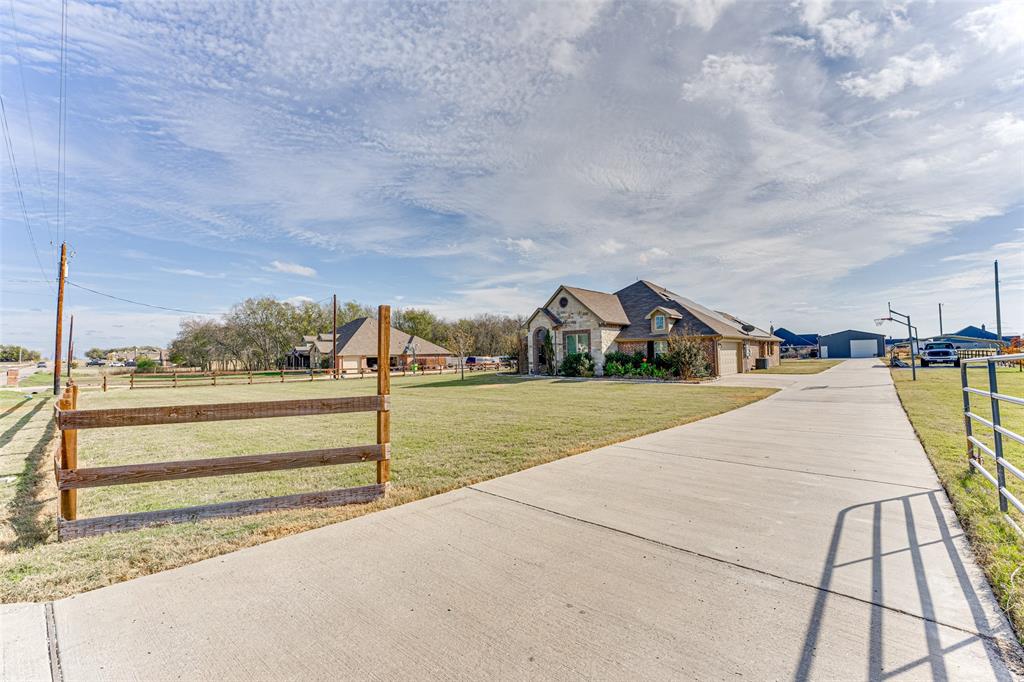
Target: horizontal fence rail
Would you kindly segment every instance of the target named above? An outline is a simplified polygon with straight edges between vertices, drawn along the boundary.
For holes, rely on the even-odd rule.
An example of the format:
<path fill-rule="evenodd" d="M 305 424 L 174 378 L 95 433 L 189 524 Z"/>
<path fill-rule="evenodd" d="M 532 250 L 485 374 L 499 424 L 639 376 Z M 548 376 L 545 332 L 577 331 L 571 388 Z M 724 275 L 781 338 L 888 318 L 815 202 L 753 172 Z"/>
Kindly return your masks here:
<path fill-rule="evenodd" d="M 1024 353 L 1018 353 L 962 359 L 961 380 L 963 402 L 964 424 L 967 441 L 969 464 L 994 486 L 997 492 L 999 508 L 1004 517 L 1017 532 L 1024 535 L 1024 531 L 1010 515 L 1010 506 L 1024 515 L 1024 504 L 1007 487 L 1007 473 L 1024 483 L 1024 472 L 1005 458 L 1003 436 L 1024 445 L 1024 436 L 1002 425 L 1001 404 L 1024 406 L 1024 398 L 1000 392 L 998 388 L 997 364 L 1021 363 L 1024 359 Z M 969 370 L 973 364 L 987 369 L 988 391 L 969 386 Z M 990 399 L 991 419 L 987 419 L 973 412 L 971 402 L 972 394 Z M 991 430 L 993 439 L 991 447 L 976 437 L 973 430 L 975 422 Z M 996 464 L 995 476 L 985 468 L 984 459 L 986 455 Z"/>
<path fill-rule="evenodd" d="M 369 396 L 234 403 L 205 404 L 174 406 L 85 410 L 58 410 L 57 423 L 59 429 L 85 429 L 170 424 L 301 416 L 385 410 L 390 408 L 390 396 L 375 395 Z"/>
<path fill-rule="evenodd" d="M 79 386 L 71 383 L 55 405 L 55 421 L 61 435 L 59 448 L 54 454 L 54 471 L 60 498 L 57 539 L 64 540 L 147 526 L 257 513 L 276 510 L 370 502 L 386 494 L 389 480 L 390 440 L 390 370 L 386 367 L 377 376 L 377 394 L 366 396 L 108 409 L 78 409 Z M 86 429 L 128 427 L 335 414 L 373 411 L 377 417 L 377 442 L 373 444 L 289 452 L 84 468 L 78 467 L 78 431 Z M 77 519 L 77 489 L 88 488 L 359 463 L 375 462 L 377 466 L 377 484 L 359 487 L 165 510 L 83 519 Z M 382 305 L 378 311 L 378 352 L 387 354 L 390 347 L 390 308 Z"/>

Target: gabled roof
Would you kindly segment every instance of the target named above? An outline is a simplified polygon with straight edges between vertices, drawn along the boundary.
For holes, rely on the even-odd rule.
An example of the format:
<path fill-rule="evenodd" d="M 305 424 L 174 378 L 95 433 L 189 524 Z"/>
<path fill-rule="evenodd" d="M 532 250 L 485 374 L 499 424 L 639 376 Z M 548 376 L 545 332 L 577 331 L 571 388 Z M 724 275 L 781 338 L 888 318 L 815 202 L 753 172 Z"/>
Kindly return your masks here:
<path fill-rule="evenodd" d="M 645 316 L 645 319 L 649 319 L 659 313 L 674 319 L 682 319 L 682 314 L 678 311 L 674 310 L 661 305 L 658 305 Z"/>
<path fill-rule="evenodd" d="M 780 337 L 785 345 L 798 347 L 809 346 L 813 346 L 817 345 L 817 334 L 796 334 L 784 328 L 779 328 L 774 331 L 775 336 Z"/>
<path fill-rule="evenodd" d="M 988 340 L 993 341 L 998 338 L 996 333 L 987 330 L 973 325 L 970 325 L 948 336 L 956 336 L 973 338 L 981 340 Z M 1010 341 L 1016 337 L 1003 335 L 1002 341 Z"/>
<path fill-rule="evenodd" d="M 377 347 L 378 325 L 375 318 L 364 317 L 353 320 L 337 329 L 337 339 L 336 354 L 346 356 L 377 356 Z M 411 337 L 406 333 L 392 327 L 390 337 L 390 355 L 395 356 L 403 355 Z M 414 342 L 417 355 L 454 355 L 451 351 L 416 336 Z M 325 352 L 330 353 L 330 341 L 327 340 Z"/>
<path fill-rule="evenodd" d="M 613 325 L 628 325 L 630 320 L 616 295 L 592 290 L 562 285 L 559 289 L 564 289 L 571 294 L 599 318 L 602 323 Z M 550 304 L 551 299 L 545 306 L 545 310 Z"/>
<path fill-rule="evenodd" d="M 617 337 L 623 339 L 638 339 L 653 338 L 645 316 L 654 308 L 660 306 L 677 311 L 682 314 L 673 329 L 698 335 L 715 335 L 756 340 L 781 340 L 766 331 L 755 327 L 749 333 L 743 330 L 744 322 L 730 315 L 714 311 L 651 282 L 641 280 L 615 293 L 632 322 Z"/>

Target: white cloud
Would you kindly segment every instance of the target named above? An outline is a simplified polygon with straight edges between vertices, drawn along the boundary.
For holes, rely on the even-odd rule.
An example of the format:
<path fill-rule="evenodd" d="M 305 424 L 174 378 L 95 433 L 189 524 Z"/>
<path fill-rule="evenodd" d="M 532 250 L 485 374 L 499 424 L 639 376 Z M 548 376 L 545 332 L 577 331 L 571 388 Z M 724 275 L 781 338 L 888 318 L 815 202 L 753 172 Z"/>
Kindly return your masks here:
<path fill-rule="evenodd" d="M 520 255 L 526 255 L 534 252 L 539 248 L 537 243 L 533 239 L 527 238 L 507 238 L 501 241 L 506 247 Z"/>
<path fill-rule="evenodd" d="M 1024 4 L 1018 0 L 1005 0 L 967 13 L 956 25 L 969 33 L 980 43 L 991 49 L 1002 52 L 1024 43 Z"/>
<path fill-rule="evenodd" d="M 852 56 L 859 57 L 863 56 L 879 32 L 878 25 L 863 18 L 858 10 L 853 10 L 845 17 L 837 17 L 829 19 L 819 24 L 817 28 L 824 51 L 829 57 Z"/>
<path fill-rule="evenodd" d="M 814 38 L 807 38 L 796 35 L 778 35 L 771 38 L 771 42 L 785 47 L 792 50 L 801 51 L 807 51 L 814 50 L 818 44 Z"/>
<path fill-rule="evenodd" d="M 1013 74 L 996 80 L 995 84 L 998 89 L 1005 92 L 1024 87 L 1024 68 L 1016 70 Z"/>
<path fill-rule="evenodd" d="M 314 302 L 314 299 L 306 296 L 298 295 L 296 296 L 290 297 L 283 300 L 283 302 L 294 306 L 300 306 L 305 303 L 310 303 Z"/>
<path fill-rule="evenodd" d="M 621 251 L 626 247 L 623 243 L 613 238 L 608 238 L 599 244 L 598 249 L 602 254 L 613 255 Z"/>
<path fill-rule="evenodd" d="M 956 72 L 959 66 L 956 56 L 942 57 L 932 45 L 925 44 L 917 47 L 903 55 L 891 57 L 880 71 L 863 75 L 850 75 L 839 81 L 839 85 L 849 93 L 858 97 L 870 97 L 880 101 L 902 91 L 911 85 L 921 87 L 928 86 Z"/>
<path fill-rule="evenodd" d="M 158 270 L 166 273 L 191 277 L 214 279 L 224 279 L 227 275 L 224 273 L 208 273 L 189 268 L 169 268 L 159 267 Z"/>
<path fill-rule="evenodd" d="M 582 68 L 582 58 L 575 45 L 566 40 L 562 40 L 555 43 L 551 52 L 550 62 L 553 69 L 560 74 L 569 75 L 576 75 Z"/>
<path fill-rule="evenodd" d="M 735 0 L 672 0 L 677 8 L 676 20 L 678 24 L 688 23 L 708 32 L 717 22 L 726 9 L 735 3 Z"/>
<path fill-rule="evenodd" d="M 984 128 L 985 132 L 1001 144 L 1006 145 L 1012 145 L 1024 142 L 1024 121 L 1011 113 L 1007 112 L 1001 117 L 986 124 Z"/>
<path fill-rule="evenodd" d="M 268 271 L 285 273 L 297 275 L 305 277 L 312 277 L 316 276 L 317 272 L 314 268 L 295 263 L 273 260 L 269 266 L 261 269 Z"/>
<path fill-rule="evenodd" d="M 900 108 L 901 109 L 895 109 L 887 113 L 888 118 L 899 120 L 907 120 L 916 118 L 920 115 L 920 111 Z"/>
<path fill-rule="evenodd" d="M 831 8 L 831 0 L 797 0 L 791 4 L 800 10 L 801 20 L 810 27 L 814 27 L 826 19 Z"/>
<path fill-rule="evenodd" d="M 660 247 L 652 247 L 644 251 L 638 256 L 638 261 L 642 264 L 646 265 L 652 263 L 650 262 L 669 258 L 670 254 Z"/>
<path fill-rule="evenodd" d="M 709 55 L 703 59 L 700 76 L 696 79 L 683 84 L 682 90 L 684 100 L 714 99 L 729 101 L 753 101 L 767 96 L 773 90 L 775 69 L 774 65 L 759 63 L 747 57 L 734 54 Z"/>

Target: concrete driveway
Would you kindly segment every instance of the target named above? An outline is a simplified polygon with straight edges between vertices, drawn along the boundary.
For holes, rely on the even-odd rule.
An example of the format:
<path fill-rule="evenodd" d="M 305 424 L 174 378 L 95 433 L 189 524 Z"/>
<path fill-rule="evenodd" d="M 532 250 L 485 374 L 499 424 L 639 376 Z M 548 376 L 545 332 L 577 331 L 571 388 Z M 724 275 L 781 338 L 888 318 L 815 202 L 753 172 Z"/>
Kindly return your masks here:
<path fill-rule="evenodd" d="M 1021 652 L 968 548 L 938 482 L 898 403 L 888 372 L 871 361 L 848 361 L 820 375 L 732 378 L 787 386 L 779 394 L 751 406 L 439 496 L 47 605 L 6 606 L 3 610 L 3 679 L 15 672 L 49 680 L 54 672 L 66 680 L 121 679 L 578 679 L 1011 679 L 1021 672 Z"/>

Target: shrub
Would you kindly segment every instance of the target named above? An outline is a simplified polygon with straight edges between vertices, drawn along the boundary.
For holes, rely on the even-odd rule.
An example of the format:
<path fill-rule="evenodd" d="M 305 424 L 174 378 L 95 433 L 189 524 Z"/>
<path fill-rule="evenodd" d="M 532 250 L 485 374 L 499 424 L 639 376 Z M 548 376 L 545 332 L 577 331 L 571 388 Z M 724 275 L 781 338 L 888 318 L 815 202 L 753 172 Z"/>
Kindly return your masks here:
<path fill-rule="evenodd" d="M 666 360 L 668 370 L 675 376 L 685 379 L 699 378 L 709 376 L 711 372 L 711 365 L 705 350 L 705 345 L 700 337 L 676 335 L 668 338 L 668 350 L 663 356 Z"/>
<path fill-rule="evenodd" d="M 629 368 L 628 368 L 619 362 L 614 360 L 610 360 L 605 362 L 604 369 L 604 374 L 607 376 L 622 376 L 626 374 Z"/>
<path fill-rule="evenodd" d="M 590 353 L 570 353 L 565 356 L 560 367 L 560 374 L 571 377 L 586 377 L 593 376 L 594 370 L 594 363 Z"/>
<path fill-rule="evenodd" d="M 138 358 L 136 364 L 136 371 L 140 373 L 151 372 L 156 368 L 156 362 L 151 358 L 143 356 Z"/>
<path fill-rule="evenodd" d="M 552 335 L 549 333 L 544 336 L 543 346 L 545 358 L 545 372 L 549 375 L 555 375 L 555 353 L 552 339 Z"/>

